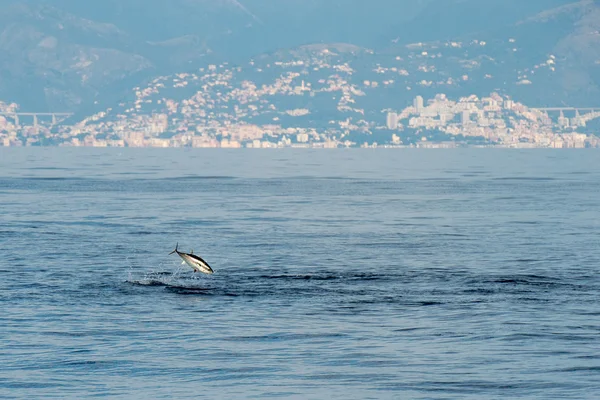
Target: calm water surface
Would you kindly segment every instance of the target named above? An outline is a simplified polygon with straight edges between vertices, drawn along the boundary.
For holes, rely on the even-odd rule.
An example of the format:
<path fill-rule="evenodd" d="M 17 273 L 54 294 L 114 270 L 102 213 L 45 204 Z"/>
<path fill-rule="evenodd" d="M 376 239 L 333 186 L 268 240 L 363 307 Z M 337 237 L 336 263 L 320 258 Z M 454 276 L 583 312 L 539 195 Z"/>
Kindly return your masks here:
<path fill-rule="evenodd" d="M 0 398 L 107 396 L 113 398 L 330 398 L 493 399 L 497 398 L 600 399 L 600 154 L 596 151 L 423 150 L 283 151 L 227 151 L 41 148 L 0 150 Z M 168 254 L 176 245 L 202 255 L 217 272 L 211 276 L 195 274 L 176 257 Z"/>

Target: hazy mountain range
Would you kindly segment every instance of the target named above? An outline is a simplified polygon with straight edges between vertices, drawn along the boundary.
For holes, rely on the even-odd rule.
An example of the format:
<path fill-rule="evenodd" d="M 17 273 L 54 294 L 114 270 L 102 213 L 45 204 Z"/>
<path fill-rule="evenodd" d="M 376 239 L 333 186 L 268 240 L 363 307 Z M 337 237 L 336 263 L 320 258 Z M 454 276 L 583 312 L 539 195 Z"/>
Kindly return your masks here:
<path fill-rule="evenodd" d="M 300 46 L 310 44 L 346 43 L 369 49 L 377 54 L 388 54 L 413 43 L 475 40 L 505 44 L 509 38 L 514 46 L 489 45 L 477 58 L 494 60 L 495 72 L 481 92 L 502 86 L 511 75 L 526 83 L 535 72 L 535 66 L 551 56 L 558 62 L 552 74 L 538 80 L 539 84 L 515 86 L 514 97 L 522 96 L 541 105 L 589 105 L 600 98 L 600 0 L 310 0 L 114 0 L 92 1 L 70 0 L 5 0 L 0 3 L 0 101 L 18 103 L 24 111 L 73 111 L 83 113 L 119 102 L 134 86 L 142 85 L 157 76 L 193 71 L 214 63 L 245 64 L 252 58 L 276 52 L 292 52 Z M 450 76 L 458 74 L 456 63 L 436 62 L 436 68 Z"/>

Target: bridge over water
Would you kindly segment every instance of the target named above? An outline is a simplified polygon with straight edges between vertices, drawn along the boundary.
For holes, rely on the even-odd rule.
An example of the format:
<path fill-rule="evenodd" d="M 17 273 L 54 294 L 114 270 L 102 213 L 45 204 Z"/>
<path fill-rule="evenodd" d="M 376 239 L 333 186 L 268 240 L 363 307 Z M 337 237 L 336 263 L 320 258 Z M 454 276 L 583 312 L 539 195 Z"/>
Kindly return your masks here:
<path fill-rule="evenodd" d="M 73 113 L 65 113 L 61 112 L 53 113 L 46 113 L 24 112 L 11 113 L 9 112 L 0 112 L 0 116 L 12 119 L 14 121 L 15 125 L 19 126 L 22 118 L 31 117 L 33 122 L 33 126 L 37 127 L 41 118 L 50 118 L 51 126 L 55 125 L 74 115 Z"/>
<path fill-rule="evenodd" d="M 576 107 L 549 107 L 547 108 L 531 108 L 532 110 L 536 110 L 548 112 L 558 112 L 573 111 L 577 112 L 582 111 L 599 112 L 600 111 L 600 107 L 580 107 L 582 108 Z"/>

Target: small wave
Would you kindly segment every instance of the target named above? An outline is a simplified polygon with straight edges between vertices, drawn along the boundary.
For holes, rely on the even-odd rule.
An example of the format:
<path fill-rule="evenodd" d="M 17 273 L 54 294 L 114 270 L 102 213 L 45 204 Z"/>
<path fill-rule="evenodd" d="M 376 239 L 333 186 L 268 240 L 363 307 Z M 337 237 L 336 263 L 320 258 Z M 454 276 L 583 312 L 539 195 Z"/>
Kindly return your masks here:
<path fill-rule="evenodd" d="M 444 305 L 445 303 L 438 301 L 419 301 L 415 303 L 415 305 L 422 306 L 429 306 Z"/>
<path fill-rule="evenodd" d="M 556 279 L 549 277 L 540 276 L 534 275 L 524 275 L 526 276 L 502 277 L 498 278 L 493 281 L 495 283 L 505 284 L 524 285 L 540 286 L 541 285 L 559 285 L 563 284 Z"/>
<path fill-rule="evenodd" d="M 491 288 L 473 288 L 469 289 L 466 289 L 461 292 L 462 294 L 471 295 L 491 295 L 497 293 L 497 290 L 495 290 Z"/>
<path fill-rule="evenodd" d="M 498 181 L 549 181 L 555 181 L 560 180 L 560 179 L 548 177 L 497 177 L 499 178 L 494 178 L 491 180 Z"/>
<path fill-rule="evenodd" d="M 24 168 L 21 169 L 25 170 L 52 170 L 63 171 L 70 170 L 69 168 L 53 167 L 28 167 Z"/>
<path fill-rule="evenodd" d="M 263 335 L 234 336 L 225 338 L 223 339 L 227 341 L 240 342 L 259 342 L 276 341 L 311 340 L 320 339 L 341 338 L 349 336 L 343 333 L 333 333 L 329 332 L 317 333 L 288 333 L 280 332 L 276 333 Z"/>
<path fill-rule="evenodd" d="M 588 367 L 574 367 L 559 369 L 555 370 L 555 372 L 565 373 L 572 372 L 591 372 L 596 373 L 600 372 L 600 366 L 590 366 Z"/>
<path fill-rule="evenodd" d="M 282 274 L 284 275 L 262 275 L 258 277 L 261 279 L 286 280 L 319 280 L 323 281 L 340 279 L 342 277 L 335 275 L 305 275 L 301 274 L 295 275 L 288 275 Z"/>
<path fill-rule="evenodd" d="M 289 274 L 267 275 L 262 275 L 258 276 L 258 279 L 288 280 L 295 280 L 306 281 L 310 280 L 317 281 L 344 280 L 359 280 L 366 281 L 387 279 L 391 276 L 381 274 L 361 272 L 356 273 L 328 273 L 306 274 Z"/>
<path fill-rule="evenodd" d="M 185 175 L 187 176 L 172 178 L 162 178 L 159 180 L 174 180 L 178 181 L 185 180 L 233 180 L 238 178 L 231 176 L 207 175 Z"/>
<path fill-rule="evenodd" d="M 79 181 L 84 180 L 84 178 L 74 177 L 37 177 L 29 176 L 31 177 L 26 177 L 22 179 L 24 180 L 39 181 Z"/>
<path fill-rule="evenodd" d="M 165 285 L 165 289 L 172 292 L 179 294 L 196 294 L 203 295 L 210 294 L 211 288 L 201 287 L 186 286 L 176 285 Z"/>

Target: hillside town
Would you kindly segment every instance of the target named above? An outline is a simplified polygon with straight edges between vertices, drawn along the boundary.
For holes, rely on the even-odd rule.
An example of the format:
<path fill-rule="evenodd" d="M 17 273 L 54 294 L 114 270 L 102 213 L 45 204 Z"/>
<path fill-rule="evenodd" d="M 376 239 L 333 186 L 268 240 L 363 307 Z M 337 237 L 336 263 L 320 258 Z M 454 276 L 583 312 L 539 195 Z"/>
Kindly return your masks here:
<path fill-rule="evenodd" d="M 468 138 L 480 138 L 489 146 L 524 148 L 573 148 L 600 147 L 600 139 L 595 135 L 578 133 L 577 129 L 600 117 L 600 109 L 581 112 L 575 109 L 558 109 L 548 110 L 532 108 L 495 94 L 482 98 L 472 96 L 451 101 L 442 93 L 434 98 L 426 100 L 420 96 L 415 97 L 413 104 L 399 111 L 388 111 L 386 121 L 363 121 L 361 125 L 341 122 L 338 126 L 320 131 L 313 128 L 297 127 L 283 127 L 275 123 L 260 125 L 240 122 L 197 124 L 194 130 L 189 129 L 195 122 L 191 116 L 191 110 L 205 117 L 213 107 L 200 99 L 185 102 L 183 115 L 179 114 L 175 117 L 166 113 L 143 115 L 98 123 L 107 113 L 100 113 L 75 125 L 49 126 L 50 120 L 27 124 L 24 117 L 18 118 L 17 104 L 0 103 L 0 145 L 5 146 L 32 146 L 50 144 L 65 146 L 118 147 L 271 148 L 289 147 L 304 148 L 371 147 L 454 147 L 468 144 Z M 353 130 L 369 136 L 374 131 L 389 131 L 389 140 L 379 142 L 366 140 L 361 143 L 347 139 L 346 135 Z M 404 143 L 402 136 L 407 130 L 418 136 L 416 143 Z M 432 132 L 442 133 L 452 139 L 443 141 L 430 140 Z M 310 111 L 300 109 L 286 112 L 291 115 L 304 115 Z M 166 106 L 175 111 L 178 106 L 170 102 Z M 233 114 L 242 112 L 236 107 Z M 200 109 L 202 103 L 207 109 Z"/>
<path fill-rule="evenodd" d="M 524 148 L 573 148 L 600 147 L 600 108 L 581 108 L 567 107 L 541 108 L 531 107 L 504 92 L 492 91 L 483 96 L 467 94 L 471 84 L 478 88 L 491 77 L 484 62 L 457 58 L 466 48 L 480 60 L 489 44 L 478 40 L 468 43 L 454 42 L 410 45 L 404 49 L 402 55 L 378 55 L 369 50 L 346 44 L 304 46 L 291 52 L 252 59 L 245 65 L 214 64 L 189 72 L 157 77 L 129 91 L 127 97 L 112 106 L 89 116 L 78 116 L 68 113 L 24 113 L 16 103 L 0 102 L 0 146 L 178 147 L 211 148 L 253 148 L 434 147 L 485 146 Z M 530 68 L 520 71 L 513 77 L 515 88 L 532 86 L 532 79 L 550 79 L 560 62 L 551 54 Z M 516 46 L 512 38 L 495 46 Z"/>
<path fill-rule="evenodd" d="M 600 117 L 600 108 L 580 114 L 579 110 L 570 108 L 542 109 L 531 108 L 493 93 L 491 96 L 480 99 L 474 95 L 454 101 L 450 100 L 442 93 L 425 102 L 422 96 L 416 96 L 412 105 L 399 112 L 389 112 L 387 116 L 387 129 L 401 131 L 406 127 L 427 131 L 436 130 L 452 136 L 479 137 L 490 143 L 500 146 L 517 147 L 568 148 L 600 147 L 600 139 L 595 135 L 588 135 L 576 132 L 578 128 L 585 128 L 588 123 Z M 565 111 L 574 114 L 571 118 L 565 117 Z M 398 143 L 400 138 L 395 134 L 392 141 Z M 551 112 L 558 115 L 555 119 L 551 117 Z"/>
<path fill-rule="evenodd" d="M 480 99 L 475 95 L 451 101 L 443 93 L 427 100 L 420 96 L 415 97 L 413 104 L 399 111 L 388 111 L 386 121 L 365 121 L 352 124 L 349 119 L 322 131 L 304 127 L 284 127 L 276 123 L 257 125 L 238 120 L 245 113 L 235 106 L 232 115 L 222 111 L 219 116 L 226 121 L 213 120 L 215 106 L 200 98 L 185 101 L 182 113 L 177 113 L 179 105 L 170 101 L 164 105 L 174 113 L 158 113 L 147 115 L 134 114 L 128 118 L 121 116 L 115 121 L 101 121 L 108 113 L 102 112 L 77 124 L 52 126 L 50 121 L 37 120 L 28 124 L 19 114 L 17 104 L 0 103 L 0 146 L 32 146 L 49 144 L 64 146 L 118 147 L 268 148 L 294 147 L 299 148 L 379 147 L 453 147 L 469 145 L 469 138 L 479 138 L 487 146 L 522 148 L 573 148 L 600 147 L 600 140 L 597 135 L 578 133 L 577 129 L 600 117 L 600 109 L 582 113 L 575 109 L 556 109 L 548 110 L 532 108 L 495 94 Z M 369 141 L 368 136 L 377 131 L 389 133 L 387 141 Z M 350 132 L 359 132 L 367 138 L 362 143 L 346 138 Z M 287 115 L 302 116 L 310 113 L 308 109 L 285 110 Z M 407 130 L 418 137 L 413 143 L 405 143 L 402 138 Z M 441 141 L 431 140 L 432 133 L 443 133 L 447 140 Z M 291 87 L 290 82 L 280 83 L 288 90 L 306 90 L 303 83 L 300 89 Z M 205 117 L 203 126 L 193 116 Z M 250 91 L 242 96 L 256 95 Z M 345 101 L 351 100 L 351 90 Z M 144 98 L 142 93 L 136 106 Z"/>

